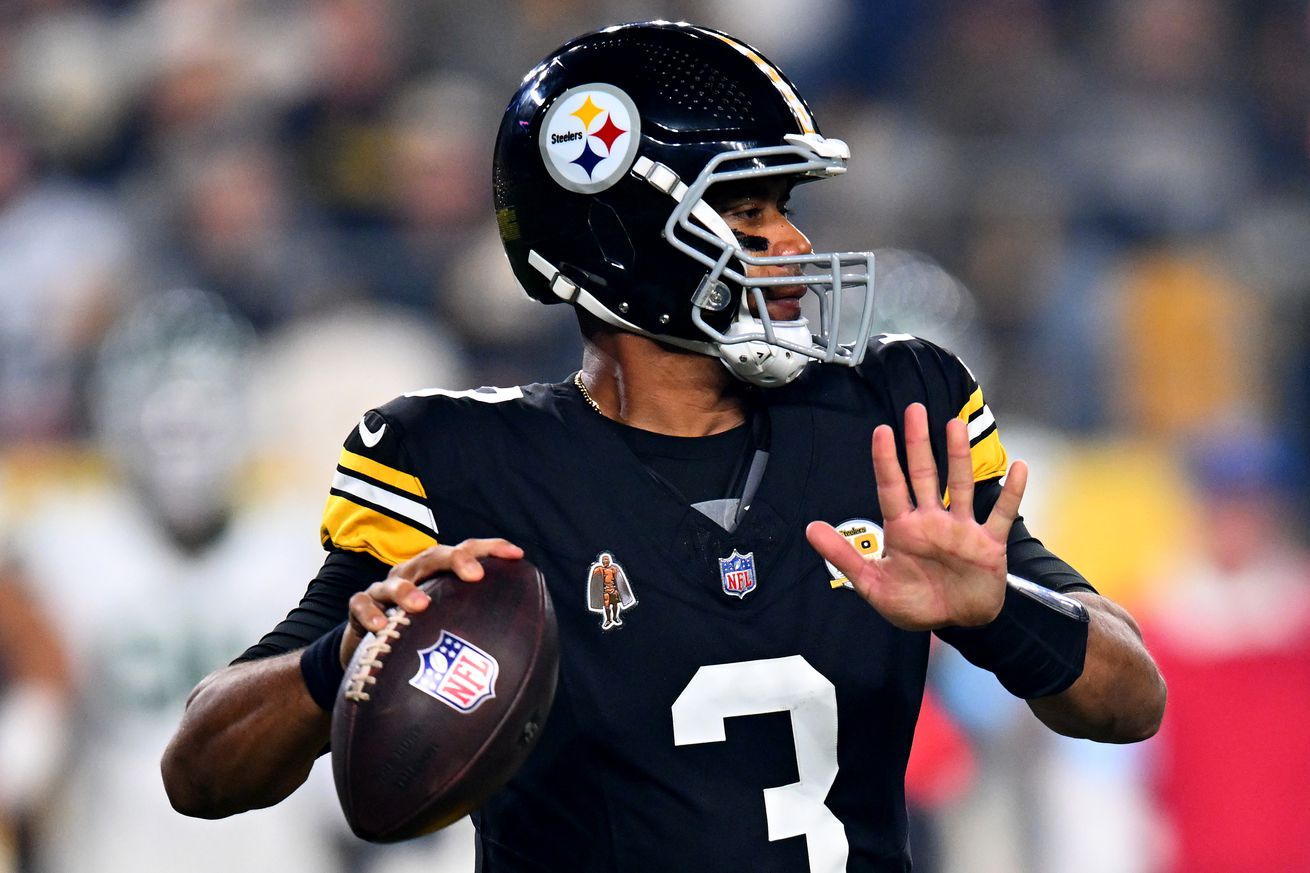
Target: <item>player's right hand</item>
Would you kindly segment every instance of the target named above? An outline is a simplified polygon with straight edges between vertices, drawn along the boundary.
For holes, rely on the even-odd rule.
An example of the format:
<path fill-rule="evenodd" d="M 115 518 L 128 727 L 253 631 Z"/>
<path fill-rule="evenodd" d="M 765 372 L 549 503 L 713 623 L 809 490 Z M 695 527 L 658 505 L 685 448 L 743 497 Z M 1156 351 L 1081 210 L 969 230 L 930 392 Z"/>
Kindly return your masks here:
<path fill-rule="evenodd" d="M 397 605 L 408 612 L 420 612 L 427 608 L 431 598 L 417 586 L 440 573 L 449 571 L 465 582 L 478 582 L 485 574 L 478 559 L 488 556 L 513 560 L 525 556 L 521 548 L 502 538 L 467 539 L 454 546 L 436 545 L 393 567 L 386 578 L 353 595 L 349 602 L 349 623 L 341 645 L 341 662 L 345 667 L 365 634 L 383 629 L 387 623 L 386 609 Z"/>

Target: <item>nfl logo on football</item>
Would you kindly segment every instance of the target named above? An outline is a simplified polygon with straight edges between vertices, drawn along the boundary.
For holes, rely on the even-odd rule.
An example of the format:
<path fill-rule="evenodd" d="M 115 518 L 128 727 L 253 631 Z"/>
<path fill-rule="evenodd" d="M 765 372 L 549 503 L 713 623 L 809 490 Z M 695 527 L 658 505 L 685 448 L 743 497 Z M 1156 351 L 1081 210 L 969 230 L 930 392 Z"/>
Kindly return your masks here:
<path fill-rule="evenodd" d="M 463 713 L 472 712 L 483 702 L 495 696 L 495 682 L 499 669 L 498 663 L 493 656 L 458 636 L 444 630 L 436 643 L 419 651 L 420 667 L 415 676 L 408 681 L 410 685 Z"/>
<path fill-rule="evenodd" d="M 755 589 L 757 582 L 752 551 L 742 556 L 735 548 L 731 555 L 727 558 L 718 559 L 724 593 L 742 599 L 749 593 Z"/>

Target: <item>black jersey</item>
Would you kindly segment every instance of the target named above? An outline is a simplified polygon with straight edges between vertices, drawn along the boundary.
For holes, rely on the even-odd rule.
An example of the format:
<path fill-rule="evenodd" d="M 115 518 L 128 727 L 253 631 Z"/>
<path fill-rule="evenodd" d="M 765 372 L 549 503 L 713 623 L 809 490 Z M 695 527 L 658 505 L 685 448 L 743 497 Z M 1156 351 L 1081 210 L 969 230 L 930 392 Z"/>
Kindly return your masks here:
<path fill-rule="evenodd" d="M 418 391 L 368 413 L 346 441 L 324 517 L 324 545 L 396 563 L 435 543 L 500 535 L 523 547 L 548 582 L 559 624 L 562 651 L 557 698 L 536 751 L 520 772 L 476 815 L 483 871 L 908 871 L 903 778 L 924 684 L 929 636 L 892 627 L 808 546 L 802 531 L 810 520 L 827 520 L 866 553 L 880 550 L 881 526 L 870 457 L 871 430 L 885 422 L 900 432 L 903 409 L 916 400 L 927 404 L 937 457 L 944 460 L 944 425 L 952 416 L 968 420 L 981 514 L 994 502 L 1007 456 L 975 378 L 952 354 L 904 335 L 875 338 L 860 369 L 813 366 L 794 384 L 762 392 L 758 414 L 769 416 L 769 462 L 751 504 L 732 534 L 693 508 L 645 468 L 571 383 L 464 392 Z M 1082 580 L 1037 544 L 1025 560 L 1047 562 L 1034 574 L 1057 587 Z"/>

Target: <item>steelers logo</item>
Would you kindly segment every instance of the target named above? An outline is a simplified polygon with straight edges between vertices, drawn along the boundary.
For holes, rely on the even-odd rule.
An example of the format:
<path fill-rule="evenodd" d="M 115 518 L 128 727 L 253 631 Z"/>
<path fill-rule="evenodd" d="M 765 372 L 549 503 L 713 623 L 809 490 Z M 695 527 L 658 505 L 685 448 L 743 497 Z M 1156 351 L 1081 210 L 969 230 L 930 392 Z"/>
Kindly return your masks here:
<path fill-rule="evenodd" d="M 572 88 L 561 95 L 549 109 L 542 124 L 539 143 L 545 165 L 552 178 L 561 186 L 575 192 L 593 194 L 611 187 L 626 173 L 635 159 L 640 139 L 640 119 L 635 104 L 625 92 L 609 84 L 593 83 Z"/>
<path fill-rule="evenodd" d="M 883 528 L 868 519 L 849 519 L 834 526 L 835 528 L 865 559 L 881 555 L 883 547 Z M 835 565 L 825 560 L 825 564 L 830 573 L 830 583 L 832 588 L 845 587 L 853 587 L 847 578 Z"/>

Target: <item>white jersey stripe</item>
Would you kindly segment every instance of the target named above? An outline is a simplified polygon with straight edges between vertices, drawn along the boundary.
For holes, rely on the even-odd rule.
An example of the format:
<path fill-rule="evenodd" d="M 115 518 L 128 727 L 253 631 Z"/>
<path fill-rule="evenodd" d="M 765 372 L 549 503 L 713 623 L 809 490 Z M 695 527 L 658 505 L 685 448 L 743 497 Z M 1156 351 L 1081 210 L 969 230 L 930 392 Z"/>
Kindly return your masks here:
<path fill-rule="evenodd" d="M 994 418 L 988 406 L 984 405 L 977 416 L 968 422 L 968 436 L 971 443 L 981 434 L 995 422 Z"/>
<path fill-rule="evenodd" d="M 498 403 L 523 398 L 522 388 L 517 386 L 508 388 L 496 387 L 491 387 L 463 390 L 452 390 L 437 388 L 430 388 L 413 391 L 405 394 L 406 398 L 418 398 L 436 396 L 441 396 L 459 399 L 469 399 L 486 403 Z"/>
<path fill-rule="evenodd" d="M 414 522 L 434 534 L 438 531 L 434 516 L 429 508 L 421 502 L 398 495 L 361 480 L 337 471 L 332 483 L 334 489 L 354 496 L 388 510 Z"/>

